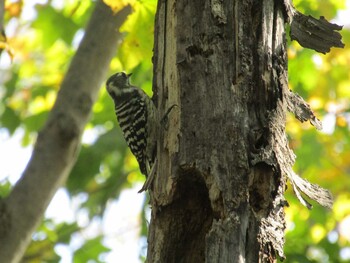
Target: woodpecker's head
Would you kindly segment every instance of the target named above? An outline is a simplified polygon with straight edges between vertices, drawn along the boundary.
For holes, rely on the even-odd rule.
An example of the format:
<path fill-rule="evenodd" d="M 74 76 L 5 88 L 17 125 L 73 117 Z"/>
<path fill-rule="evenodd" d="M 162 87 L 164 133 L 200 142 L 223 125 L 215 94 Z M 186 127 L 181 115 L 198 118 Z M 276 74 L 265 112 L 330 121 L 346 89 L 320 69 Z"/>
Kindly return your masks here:
<path fill-rule="evenodd" d="M 130 81 L 129 79 L 132 74 L 133 73 L 127 74 L 123 72 L 120 72 L 115 74 L 110 77 L 109 78 L 106 83 L 106 87 L 109 94 L 113 97 L 113 93 L 117 92 L 117 90 L 121 90 L 130 87 Z"/>

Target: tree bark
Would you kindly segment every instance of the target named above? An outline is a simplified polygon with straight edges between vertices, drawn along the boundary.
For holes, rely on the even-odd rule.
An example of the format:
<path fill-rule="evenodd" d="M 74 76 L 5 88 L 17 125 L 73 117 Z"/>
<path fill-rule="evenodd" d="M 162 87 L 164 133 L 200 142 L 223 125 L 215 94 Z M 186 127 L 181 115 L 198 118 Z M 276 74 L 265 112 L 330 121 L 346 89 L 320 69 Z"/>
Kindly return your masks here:
<path fill-rule="evenodd" d="M 85 125 L 89 118 L 93 104 L 97 97 L 98 91 L 108 69 L 110 61 L 114 55 L 117 44 L 120 39 L 118 29 L 131 11 L 129 6 L 125 8 L 116 15 L 102 1 L 98 1 L 88 25 L 83 39 L 74 57 L 63 81 L 54 106 L 44 128 L 39 132 L 32 156 L 21 178 L 14 187 L 9 196 L 0 202 L 0 261 L 9 263 L 20 261 L 31 239 L 31 235 L 38 225 L 46 208 L 54 194 L 66 179 L 74 163 L 79 152 L 80 140 Z"/>
<path fill-rule="evenodd" d="M 283 204 L 284 180 L 279 176 L 275 176 L 271 166 L 262 164 L 251 166 L 250 161 L 250 150 L 261 146 L 251 140 L 257 137 L 252 131 L 259 133 L 267 122 L 267 111 L 277 105 L 276 101 L 280 94 L 271 74 L 273 56 L 279 57 L 285 63 L 283 15 L 274 6 L 274 1 L 266 1 L 262 4 L 253 5 L 252 1 L 211 1 L 160 1 L 157 13 L 155 45 L 155 83 L 158 105 L 161 114 L 174 103 L 179 106 L 170 115 L 169 125 L 160 140 L 158 176 L 155 182 L 152 200 L 153 213 L 149 236 L 148 262 L 258 262 L 261 255 L 266 253 L 274 260 L 275 252 L 258 237 L 262 230 L 262 220 L 268 218 L 275 200 L 277 219 L 283 234 L 284 225 L 283 216 Z"/>
<path fill-rule="evenodd" d="M 150 193 L 152 210 L 151 224 L 149 229 L 147 262 L 275 262 L 277 256 L 284 257 L 283 251 L 285 223 L 283 207 L 287 204 L 283 196 L 288 178 L 292 181 L 293 187 L 301 201 L 305 201 L 299 191 L 313 197 L 313 192 L 326 197 L 320 204 L 331 206 L 331 196 L 327 191 L 309 183 L 293 173 L 291 168 L 294 163 L 294 153 L 289 149 L 285 131 L 285 118 L 287 109 L 298 108 L 303 104 L 290 102 L 298 96 L 292 95 L 288 88 L 285 25 L 288 19 L 286 8 L 283 1 L 266 0 L 262 1 L 178 0 L 159 0 L 155 24 L 154 72 L 154 99 L 161 118 L 171 106 L 176 105 L 170 113 L 168 121 L 161 130 L 158 145 L 158 160 L 157 175 Z M 319 121 L 305 104 L 300 118 L 318 125 Z"/>

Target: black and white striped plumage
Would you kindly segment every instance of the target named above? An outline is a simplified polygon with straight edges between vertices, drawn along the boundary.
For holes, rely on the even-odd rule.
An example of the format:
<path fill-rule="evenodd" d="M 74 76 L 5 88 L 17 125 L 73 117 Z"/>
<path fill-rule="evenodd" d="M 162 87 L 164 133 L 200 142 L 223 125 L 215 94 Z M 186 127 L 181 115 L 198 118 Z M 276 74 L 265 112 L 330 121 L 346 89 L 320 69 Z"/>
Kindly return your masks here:
<path fill-rule="evenodd" d="M 106 82 L 107 91 L 114 101 L 117 118 L 125 139 L 129 147 L 136 158 L 139 164 L 141 172 L 147 177 L 150 173 L 155 158 L 156 144 L 155 131 L 156 133 L 156 118 L 155 107 L 153 102 L 143 90 L 130 84 L 129 78 L 132 74 L 126 74 L 123 72 L 112 75 Z"/>

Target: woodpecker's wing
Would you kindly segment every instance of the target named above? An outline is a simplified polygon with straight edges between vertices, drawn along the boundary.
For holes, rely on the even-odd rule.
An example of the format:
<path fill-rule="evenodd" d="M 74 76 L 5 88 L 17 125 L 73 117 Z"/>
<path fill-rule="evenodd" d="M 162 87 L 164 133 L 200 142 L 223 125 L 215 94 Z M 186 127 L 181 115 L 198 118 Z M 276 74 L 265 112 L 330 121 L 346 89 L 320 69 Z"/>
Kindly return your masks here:
<path fill-rule="evenodd" d="M 136 158 L 139 164 L 141 172 L 147 176 L 146 159 L 147 137 L 147 107 L 145 99 L 149 99 L 145 93 L 141 90 L 135 87 L 130 92 L 122 94 L 125 96 L 120 104 L 116 104 L 115 109 L 118 121 L 124 135 L 124 137 L 129 147 Z"/>

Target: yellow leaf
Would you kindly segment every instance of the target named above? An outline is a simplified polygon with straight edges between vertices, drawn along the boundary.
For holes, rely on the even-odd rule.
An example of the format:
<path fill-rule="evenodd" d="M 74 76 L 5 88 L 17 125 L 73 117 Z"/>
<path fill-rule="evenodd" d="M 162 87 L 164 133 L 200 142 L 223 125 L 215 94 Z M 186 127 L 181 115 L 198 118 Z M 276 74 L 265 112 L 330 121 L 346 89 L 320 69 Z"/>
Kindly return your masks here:
<path fill-rule="evenodd" d="M 14 2 L 8 3 L 7 1 L 5 9 L 10 16 L 13 17 L 19 17 L 22 11 L 23 1 L 16 1 L 18 2 Z"/>
<path fill-rule="evenodd" d="M 323 226 L 319 224 L 315 224 L 311 229 L 311 236 L 315 244 L 316 243 L 317 243 L 325 237 L 327 231 L 326 230 Z"/>
<path fill-rule="evenodd" d="M 13 61 L 14 53 L 13 49 L 10 46 L 7 41 L 6 36 L 4 32 L 1 32 L 0 37 L 0 55 L 2 51 L 5 50 L 8 54 L 11 60 L 11 62 Z"/>
<path fill-rule="evenodd" d="M 288 51 L 287 55 L 288 53 L 288 59 L 294 59 L 296 57 L 297 53 L 295 49 L 291 48 L 289 48 Z"/>
<path fill-rule="evenodd" d="M 347 78 L 346 80 L 338 81 L 340 82 L 337 87 L 337 91 L 339 95 L 339 97 L 348 98 L 350 97 L 350 82 Z"/>
<path fill-rule="evenodd" d="M 113 11 L 114 12 L 116 13 L 117 12 L 123 8 L 128 5 L 133 5 L 135 2 L 135 0 L 103 0 L 106 5 L 110 6 Z"/>
<path fill-rule="evenodd" d="M 344 220 L 342 219 L 349 215 L 350 215 L 350 194 L 348 193 L 343 193 L 345 194 L 340 194 L 338 195 L 333 207 L 334 218 L 339 221 Z"/>
<path fill-rule="evenodd" d="M 320 109 L 323 108 L 324 102 L 322 98 L 320 97 L 313 96 L 309 99 L 308 103 L 309 102 L 310 107 L 314 110 Z"/>
<path fill-rule="evenodd" d="M 6 42 L 6 38 L 7 39 L 5 34 L 3 30 L 0 35 L 0 41 L 2 42 Z"/>
<path fill-rule="evenodd" d="M 336 121 L 337 126 L 342 127 L 346 127 L 348 124 L 346 119 L 344 115 L 338 115 Z"/>

